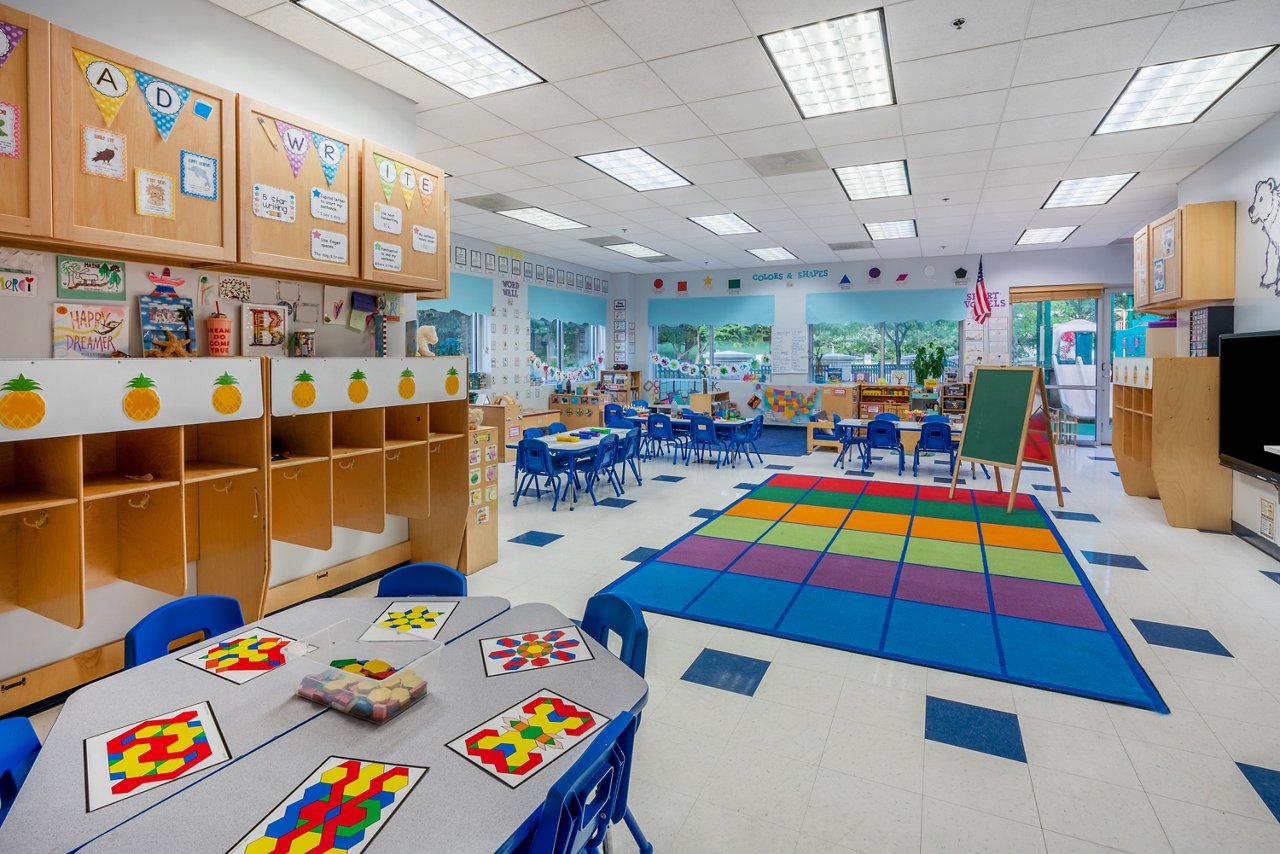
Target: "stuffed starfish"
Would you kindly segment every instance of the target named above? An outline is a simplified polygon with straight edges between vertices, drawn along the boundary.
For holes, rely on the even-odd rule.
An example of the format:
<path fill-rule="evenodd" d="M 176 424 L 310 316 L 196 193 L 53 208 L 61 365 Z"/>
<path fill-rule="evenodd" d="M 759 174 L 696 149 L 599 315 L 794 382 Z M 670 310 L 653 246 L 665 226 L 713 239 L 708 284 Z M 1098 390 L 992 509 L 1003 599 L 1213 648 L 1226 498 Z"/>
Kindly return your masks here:
<path fill-rule="evenodd" d="M 153 339 L 153 347 L 144 354 L 149 357 L 184 357 L 190 355 L 188 347 L 192 339 L 178 339 L 172 331 L 165 330 L 165 340 Z"/>

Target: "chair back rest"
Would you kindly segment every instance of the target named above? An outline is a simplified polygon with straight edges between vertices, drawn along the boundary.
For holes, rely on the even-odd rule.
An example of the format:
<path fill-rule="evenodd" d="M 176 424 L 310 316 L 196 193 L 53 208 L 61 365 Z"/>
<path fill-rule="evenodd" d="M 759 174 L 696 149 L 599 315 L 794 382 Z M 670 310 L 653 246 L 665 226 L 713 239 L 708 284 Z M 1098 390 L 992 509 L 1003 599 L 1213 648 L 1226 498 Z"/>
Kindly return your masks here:
<path fill-rule="evenodd" d="M 692 418 L 697 414 L 691 408 L 687 407 L 682 407 L 681 412 L 682 417 L 687 419 Z"/>
<path fill-rule="evenodd" d="M 637 414 L 637 410 L 631 407 L 627 407 L 623 409 L 623 415 L 626 417 L 635 417 Z"/>
<path fill-rule="evenodd" d="M 616 462 L 618 452 L 619 438 L 617 434 L 611 433 L 603 437 L 596 449 L 593 467 L 594 471 L 600 471 Z"/>
<path fill-rule="evenodd" d="M 651 413 L 648 417 L 648 428 L 650 436 L 655 439 L 674 439 L 674 433 L 670 418 L 668 415 L 660 413 Z"/>
<path fill-rule="evenodd" d="M 547 434 L 543 428 L 535 427 L 525 428 L 522 435 L 524 439 L 540 438 Z"/>
<path fill-rule="evenodd" d="M 599 849 L 609 825 L 620 811 L 617 803 L 624 790 L 625 773 L 631 758 L 636 717 L 630 712 L 624 711 L 607 724 L 595 737 L 573 764 L 552 786 L 540 810 L 527 850 L 541 854 L 578 854 Z"/>
<path fill-rule="evenodd" d="M 618 658 L 638 675 L 644 677 L 647 655 L 648 630 L 642 611 L 632 599 L 618 594 L 608 593 L 599 593 L 591 597 L 586 606 L 581 626 L 584 631 L 603 646 L 607 647 L 610 632 L 616 634 L 622 643 Z"/>
<path fill-rule="evenodd" d="M 29 720 L 23 716 L 0 720 L 0 826 L 4 820 L 40 751 L 41 744 Z"/>
<path fill-rule="evenodd" d="M 167 655 L 170 646 L 174 641 L 196 633 L 201 633 L 205 639 L 243 626 L 244 622 L 239 602 L 231 597 L 216 595 L 197 595 L 179 599 L 156 608 L 131 628 L 125 636 L 125 667 L 130 668 Z"/>
<path fill-rule="evenodd" d="M 894 449 L 900 444 L 897 426 L 892 421 L 875 419 L 867 424 L 867 443 L 870 447 L 880 449 Z"/>
<path fill-rule="evenodd" d="M 763 413 L 757 413 L 752 419 L 751 424 L 750 439 L 754 441 L 762 438 L 763 432 L 763 423 L 764 417 Z"/>
<path fill-rule="evenodd" d="M 604 416 L 606 423 L 611 419 L 622 418 L 623 412 L 622 408 L 619 404 L 613 403 L 605 404 L 604 411 Z"/>
<path fill-rule="evenodd" d="M 564 432 L 568 430 L 567 426 L 562 422 L 556 421 L 547 426 L 546 433 L 550 435 L 553 435 Z"/>
<path fill-rule="evenodd" d="M 888 412 L 883 412 L 876 415 L 873 420 L 878 421 L 883 421 L 896 422 L 900 420 L 898 415 L 896 413 Z"/>
<path fill-rule="evenodd" d="M 917 448 L 927 451 L 950 451 L 952 444 L 952 433 L 950 423 L 944 422 L 923 422 Z"/>
<path fill-rule="evenodd" d="M 380 579 L 377 593 L 377 597 L 447 596 L 465 597 L 467 593 L 467 578 L 456 570 L 442 564 L 429 562 L 421 562 L 409 564 L 392 570 Z"/>
<path fill-rule="evenodd" d="M 921 423 L 949 423 L 949 420 L 946 415 L 935 413 L 924 415 Z"/>
<path fill-rule="evenodd" d="M 639 458 L 640 456 L 642 441 L 642 432 L 640 427 L 636 425 L 632 425 L 622 440 L 623 458 L 626 459 Z"/>
<path fill-rule="evenodd" d="M 694 441 L 699 442 L 709 442 L 713 443 L 717 442 L 714 420 L 707 416 L 697 414 L 690 416 L 690 428 Z"/>
<path fill-rule="evenodd" d="M 528 473 L 549 475 L 553 473 L 549 450 L 545 443 L 536 439 L 527 438 L 520 441 L 518 445 L 518 451 L 524 455 L 524 470 Z"/>
<path fill-rule="evenodd" d="M 635 426 L 632 422 L 624 418 L 619 417 L 606 421 L 605 426 L 611 429 L 627 432 Z"/>

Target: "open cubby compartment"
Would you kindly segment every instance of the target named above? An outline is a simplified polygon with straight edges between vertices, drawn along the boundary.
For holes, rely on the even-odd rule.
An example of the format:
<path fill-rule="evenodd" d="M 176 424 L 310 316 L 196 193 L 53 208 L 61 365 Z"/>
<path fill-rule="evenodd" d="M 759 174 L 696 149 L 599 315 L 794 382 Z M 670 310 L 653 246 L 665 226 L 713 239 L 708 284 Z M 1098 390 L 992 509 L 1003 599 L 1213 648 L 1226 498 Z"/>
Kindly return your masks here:
<path fill-rule="evenodd" d="M 83 435 L 83 495 L 86 503 L 180 485 L 182 479 L 183 445 L 182 428 L 176 426 L 89 434 Z"/>
<path fill-rule="evenodd" d="M 271 467 L 277 469 L 304 464 L 328 461 L 333 441 L 331 414 L 326 412 L 303 415 L 273 416 L 271 420 L 270 437 Z M 281 459 L 274 458 L 280 454 L 286 455 Z"/>
<path fill-rule="evenodd" d="M 385 447 L 389 450 L 419 444 L 425 444 L 430 437 L 429 404 L 408 404 L 410 405 L 392 406 L 385 408 Z"/>
<path fill-rule="evenodd" d="M 187 425 L 184 429 L 184 452 L 183 481 L 189 484 L 260 472 L 267 462 L 266 439 L 263 422 L 260 418 L 240 421 Z"/>
<path fill-rule="evenodd" d="M 411 555 L 413 560 L 438 562 L 465 572 L 462 549 L 467 525 L 468 501 L 467 475 L 468 471 L 466 430 L 464 423 L 462 431 L 450 434 L 434 433 L 429 449 L 430 480 L 429 485 L 430 515 L 426 518 L 410 518 Z M 465 420 L 466 402 L 432 404 L 432 427 L 439 430 L 438 410 L 459 405 Z M 447 415 L 446 424 L 452 426 Z"/>
<path fill-rule="evenodd" d="M 428 441 L 430 436 L 429 406 L 425 403 L 386 407 L 385 469 L 386 473 L 386 513 L 413 518 L 425 518 L 430 510 Z"/>
<path fill-rule="evenodd" d="M 335 457 L 332 461 L 333 495 L 333 523 L 340 527 L 380 534 L 385 528 L 386 503 L 385 462 L 382 453 L 379 449 L 376 453 Z"/>
<path fill-rule="evenodd" d="M 186 586 L 186 562 L 183 488 L 176 482 L 152 482 L 144 490 L 104 497 L 84 504 L 84 541 L 86 586 L 91 588 L 121 580 L 130 582 L 175 596 L 183 596 Z"/>
<path fill-rule="evenodd" d="M 271 484 L 271 539 L 327 551 L 332 545 L 333 509 L 331 464 L 328 458 L 311 457 L 305 461 L 295 461 L 287 465 L 273 464 Z"/>
<path fill-rule="evenodd" d="M 82 627 L 84 614 L 84 576 L 82 568 L 81 512 L 77 503 L 41 507 L 0 516 L 0 612 L 16 608 L 26 609 L 73 628 Z"/>
<path fill-rule="evenodd" d="M 74 505 L 78 500 L 81 489 L 81 450 L 79 436 L 75 436 L 0 443 L 0 517 L 12 514 L 25 514 L 55 507 Z"/>
<path fill-rule="evenodd" d="M 430 404 L 430 429 L 429 438 L 432 443 L 448 439 L 464 438 L 469 431 L 468 414 L 469 404 L 464 400 L 459 401 L 443 401 Z"/>
<path fill-rule="evenodd" d="M 260 617 L 268 577 L 267 557 L 269 550 L 264 471 L 259 469 L 254 472 L 191 484 L 186 487 L 189 502 L 194 492 L 198 507 L 198 525 L 194 536 L 188 536 L 189 545 L 193 541 L 198 552 L 197 593 L 230 596 L 239 600 L 246 621 Z"/>
<path fill-rule="evenodd" d="M 381 408 L 341 410 L 332 413 L 332 428 L 333 434 L 331 456 L 335 459 L 364 455 L 378 454 L 382 451 L 384 438 L 384 414 Z"/>

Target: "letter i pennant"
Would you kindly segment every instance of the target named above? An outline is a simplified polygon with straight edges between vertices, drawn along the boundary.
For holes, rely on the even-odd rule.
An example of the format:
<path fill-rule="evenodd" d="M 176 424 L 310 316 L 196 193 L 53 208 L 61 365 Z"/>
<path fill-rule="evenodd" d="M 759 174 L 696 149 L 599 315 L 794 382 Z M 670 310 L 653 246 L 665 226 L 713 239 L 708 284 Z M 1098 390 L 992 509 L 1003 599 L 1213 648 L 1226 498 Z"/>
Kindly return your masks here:
<path fill-rule="evenodd" d="M 72 48 L 75 57 L 84 74 L 96 104 L 107 126 L 111 126 L 130 90 L 129 78 L 130 70 L 124 67 L 88 53 Z"/>

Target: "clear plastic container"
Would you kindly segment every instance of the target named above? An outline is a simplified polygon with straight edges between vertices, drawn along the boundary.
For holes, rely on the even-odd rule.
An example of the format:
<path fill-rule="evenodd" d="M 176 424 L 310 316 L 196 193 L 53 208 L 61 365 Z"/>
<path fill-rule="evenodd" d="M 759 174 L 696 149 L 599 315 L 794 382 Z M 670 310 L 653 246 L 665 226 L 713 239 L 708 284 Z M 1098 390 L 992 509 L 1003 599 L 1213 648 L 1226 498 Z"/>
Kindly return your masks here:
<path fill-rule="evenodd" d="M 362 638 L 376 627 L 365 621 L 346 619 L 291 644 L 285 649 L 291 668 L 300 680 L 297 696 L 361 719 L 381 724 L 393 719 L 428 696 L 438 672 L 443 646 L 440 642 L 418 638 L 403 640 L 366 640 Z"/>

